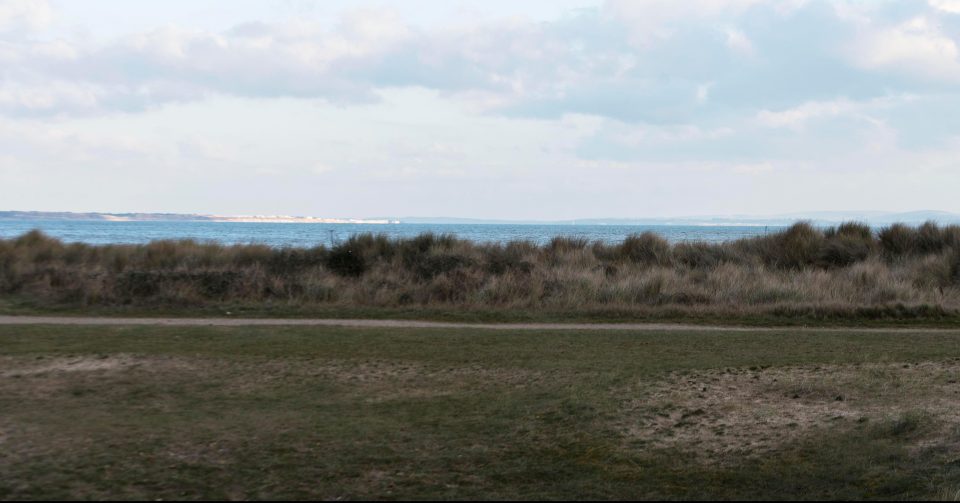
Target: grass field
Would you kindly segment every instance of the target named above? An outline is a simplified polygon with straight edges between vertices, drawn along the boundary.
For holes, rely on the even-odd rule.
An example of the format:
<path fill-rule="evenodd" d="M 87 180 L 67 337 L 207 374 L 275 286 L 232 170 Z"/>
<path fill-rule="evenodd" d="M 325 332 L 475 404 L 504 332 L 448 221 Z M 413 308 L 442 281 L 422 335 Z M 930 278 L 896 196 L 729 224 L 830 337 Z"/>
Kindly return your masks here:
<path fill-rule="evenodd" d="M 808 331 L 706 333 L 506 332 L 463 330 L 312 328 L 31 327 L 0 327 L 0 499 L 79 498 L 194 499 L 231 498 L 398 499 L 421 498 L 928 498 L 956 500 L 960 493 L 960 333 L 832 333 Z"/>

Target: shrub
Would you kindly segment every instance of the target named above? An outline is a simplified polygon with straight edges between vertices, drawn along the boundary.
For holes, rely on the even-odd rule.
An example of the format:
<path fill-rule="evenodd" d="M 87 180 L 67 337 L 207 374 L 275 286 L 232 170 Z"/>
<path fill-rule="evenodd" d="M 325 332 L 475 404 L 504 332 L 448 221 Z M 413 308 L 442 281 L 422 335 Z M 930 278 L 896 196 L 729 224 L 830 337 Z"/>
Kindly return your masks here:
<path fill-rule="evenodd" d="M 669 265 L 672 261 L 672 251 L 668 242 L 663 238 L 658 235 L 651 232 L 645 232 L 641 234 L 628 236 L 615 250 L 615 255 L 622 260 L 645 265 Z"/>
<path fill-rule="evenodd" d="M 387 236 L 380 234 L 375 235 L 371 233 L 362 233 L 350 237 L 345 243 L 348 247 L 361 255 L 367 262 L 372 263 L 379 261 L 389 261 L 396 255 L 398 247 L 397 242 L 390 240 Z"/>
<path fill-rule="evenodd" d="M 123 274 L 119 277 L 117 285 L 118 294 L 124 298 L 141 298 L 154 296 L 160 292 L 162 279 L 161 273 L 149 271 L 131 271 Z"/>
<path fill-rule="evenodd" d="M 580 237 L 575 237 L 559 236 L 551 239 L 551 240 L 546 247 L 547 253 L 560 253 L 586 249 L 590 244 L 588 239 Z"/>
<path fill-rule="evenodd" d="M 424 233 L 410 239 L 402 240 L 398 241 L 399 254 L 405 266 L 410 270 L 414 270 L 425 255 L 429 254 L 433 250 L 451 250 L 458 242 L 454 236 L 447 234 L 437 235 L 433 233 Z"/>
<path fill-rule="evenodd" d="M 826 239 L 819 253 L 818 262 L 821 266 L 828 267 L 845 267 L 864 260 L 870 255 L 874 248 L 874 243 L 872 239 L 864 239 L 862 235 L 850 234 L 837 234 Z"/>
<path fill-rule="evenodd" d="M 733 261 L 735 258 L 731 252 L 723 245 L 710 243 L 697 242 L 693 243 L 680 243 L 675 246 L 673 252 L 673 256 L 678 263 L 694 269 L 711 269 L 725 262 Z"/>
<path fill-rule="evenodd" d="M 328 251 L 322 247 L 316 247 L 307 249 L 289 248 L 284 248 L 273 251 L 267 262 L 267 266 L 271 272 L 279 274 L 289 274 L 301 271 L 307 268 L 314 267 L 327 264 L 329 269 L 329 262 Z M 357 247 L 347 244 L 347 249 L 356 251 Z"/>
<path fill-rule="evenodd" d="M 497 245 L 491 245 L 483 250 L 483 256 L 485 261 L 484 268 L 489 274 L 500 275 L 510 272 L 525 274 L 530 274 L 534 268 L 534 264 L 525 258 L 536 251 L 536 246 L 529 242 L 514 241 L 509 243 L 505 246 Z"/>
<path fill-rule="evenodd" d="M 58 240 L 49 237 L 39 230 L 32 230 L 16 238 L 13 242 L 14 246 L 18 248 L 32 248 L 36 249 L 42 247 L 59 244 Z"/>
<path fill-rule="evenodd" d="M 450 253 L 437 253 L 439 254 L 421 256 L 413 266 L 413 271 L 419 279 L 431 279 L 441 274 L 444 274 L 469 265 L 473 265 L 473 260 L 468 257 Z"/>
<path fill-rule="evenodd" d="M 825 229 L 824 234 L 826 238 L 832 238 L 838 236 L 845 236 L 854 238 L 858 238 L 864 241 L 873 241 L 874 237 L 872 228 L 867 224 L 859 222 L 844 222 L 838 226 Z"/>
<path fill-rule="evenodd" d="M 797 270 L 816 263 L 820 256 L 820 251 L 825 239 L 824 235 L 807 222 L 799 222 L 785 230 L 768 236 L 740 241 L 738 245 L 743 251 L 757 255 L 763 263 L 769 266 L 782 269 L 793 269 Z"/>
<path fill-rule="evenodd" d="M 916 231 L 905 225 L 897 223 L 879 230 L 878 239 L 881 247 L 885 255 L 889 258 L 894 258 L 904 256 L 915 252 L 917 242 Z"/>
<path fill-rule="evenodd" d="M 946 257 L 948 274 L 949 274 L 949 284 L 955 286 L 960 286 L 960 247 L 956 247 L 949 251 Z"/>
<path fill-rule="evenodd" d="M 358 277 L 363 275 L 366 271 L 368 266 L 366 261 L 360 250 L 355 250 L 349 241 L 348 242 L 335 246 L 326 256 L 325 264 L 327 268 L 336 274 L 345 277 Z"/>

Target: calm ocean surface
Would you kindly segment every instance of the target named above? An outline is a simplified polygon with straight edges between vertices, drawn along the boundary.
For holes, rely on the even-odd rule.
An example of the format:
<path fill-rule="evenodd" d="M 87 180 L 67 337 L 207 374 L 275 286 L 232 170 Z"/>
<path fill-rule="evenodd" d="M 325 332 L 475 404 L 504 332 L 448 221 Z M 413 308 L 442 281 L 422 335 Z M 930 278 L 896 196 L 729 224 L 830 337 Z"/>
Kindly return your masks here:
<path fill-rule="evenodd" d="M 504 242 L 514 240 L 528 240 L 542 244 L 557 236 L 572 236 L 607 242 L 620 242 L 628 235 L 651 230 L 674 242 L 687 241 L 716 242 L 766 234 L 780 229 L 781 227 L 731 226 L 615 225 L 532 225 L 510 224 L 327 224 L 265 223 L 177 222 L 103 222 L 50 220 L 46 221 L 0 221 L 0 238 L 16 237 L 35 228 L 66 242 L 80 242 L 92 244 L 141 243 L 163 239 L 192 239 L 200 241 L 213 241 L 224 244 L 240 244 L 259 243 L 277 247 L 307 247 L 338 242 L 358 233 L 381 233 L 391 237 L 412 237 L 425 232 L 450 233 L 462 238 L 480 242 Z"/>

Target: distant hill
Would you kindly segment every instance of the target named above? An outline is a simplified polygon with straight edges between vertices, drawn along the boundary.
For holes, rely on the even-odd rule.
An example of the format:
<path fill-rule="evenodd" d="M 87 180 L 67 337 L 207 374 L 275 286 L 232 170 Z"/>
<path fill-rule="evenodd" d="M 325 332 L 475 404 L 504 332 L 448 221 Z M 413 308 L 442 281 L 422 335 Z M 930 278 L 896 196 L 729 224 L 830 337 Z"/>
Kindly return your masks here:
<path fill-rule="evenodd" d="M 590 218 L 571 220 L 511 220 L 432 217 L 405 217 L 398 219 L 404 223 L 443 224 L 517 224 L 550 225 L 661 225 L 748 226 L 772 226 L 789 225 L 802 220 L 824 225 L 853 221 L 865 222 L 874 225 L 887 225 L 893 223 L 917 224 L 932 221 L 942 224 L 960 224 L 960 214 L 938 211 L 919 211 L 895 213 L 878 211 L 835 211 L 833 212 L 811 212 L 768 216 L 746 215 L 715 215 L 676 217 L 638 218 Z"/>
<path fill-rule="evenodd" d="M 63 212 L 15 211 L 0 211 L 0 220 L 18 220 L 22 221 L 39 220 L 65 220 L 88 221 L 213 221 L 214 217 L 200 215 L 162 213 L 85 213 Z"/>
<path fill-rule="evenodd" d="M 294 216 L 231 216 L 164 213 L 125 213 L 9 211 L 0 211 L 0 221 L 33 221 L 50 220 L 107 221 L 230 222 L 382 224 L 388 223 L 434 224 L 567 225 L 691 225 L 714 226 L 786 226 L 803 219 L 823 226 L 848 221 L 858 221 L 876 225 L 887 225 L 893 223 L 917 224 L 932 221 L 942 224 L 960 224 L 960 214 L 938 211 L 924 210 L 898 213 L 875 211 L 845 211 L 797 213 L 768 216 L 746 215 L 715 215 L 666 218 L 593 218 L 570 220 L 519 220 L 442 217 L 391 217 L 360 219 Z"/>
<path fill-rule="evenodd" d="M 62 212 L 10 211 L 0 211 L 0 220 L 32 221 L 53 220 L 135 222 L 158 221 L 177 222 L 241 222 L 264 223 L 339 223 L 362 224 L 375 224 L 398 223 L 394 220 L 384 219 L 352 219 L 313 217 L 289 216 L 230 216 L 187 214 L 159 213 L 84 213 Z"/>

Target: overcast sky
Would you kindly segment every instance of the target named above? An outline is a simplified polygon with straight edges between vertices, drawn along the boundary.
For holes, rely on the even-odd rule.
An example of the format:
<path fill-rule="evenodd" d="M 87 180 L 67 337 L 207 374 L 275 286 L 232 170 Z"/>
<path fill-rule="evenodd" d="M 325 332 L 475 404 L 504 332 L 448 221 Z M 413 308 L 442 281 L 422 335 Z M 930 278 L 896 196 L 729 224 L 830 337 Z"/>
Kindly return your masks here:
<path fill-rule="evenodd" d="M 168 0 L 153 3 L 124 0 L 0 0 L 0 210 L 125 211 L 336 216 L 434 216 L 534 219 L 788 213 L 825 210 L 960 210 L 960 0 L 860 1 L 747 0 L 511 1 Z"/>

